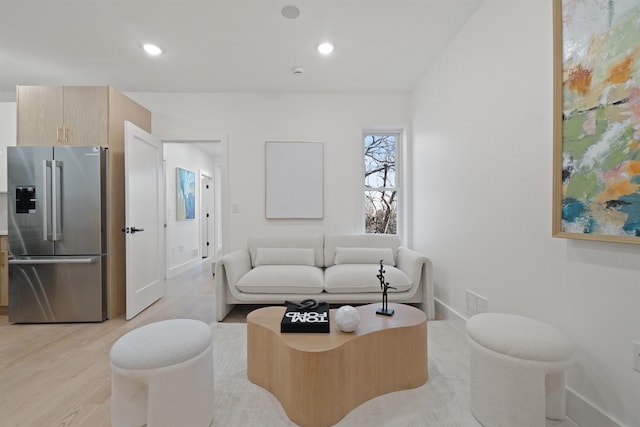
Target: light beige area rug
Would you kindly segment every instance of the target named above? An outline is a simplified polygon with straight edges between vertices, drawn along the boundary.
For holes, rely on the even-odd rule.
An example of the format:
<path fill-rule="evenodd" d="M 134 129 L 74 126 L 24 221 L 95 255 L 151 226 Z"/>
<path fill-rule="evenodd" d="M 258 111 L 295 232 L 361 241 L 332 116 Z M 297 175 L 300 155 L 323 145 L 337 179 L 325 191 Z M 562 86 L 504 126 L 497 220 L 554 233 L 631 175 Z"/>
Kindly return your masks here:
<path fill-rule="evenodd" d="M 364 426 L 397 427 L 436 426 L 442 427 L 481 426 L 470 413 L 469 394 L 469 368 L 466 335 L 447 321 L 429 321 L 428 326 L 428 363 L 429 377 L 426 384 L 418 388 L 386 394 L 366 402 L 354 409 L 335 426 L 342 427 L 359 427 Z M 217 323 L 212 325 L 214 336 L 215 404 L 214 427 L 282 427 L 297 426 L 287 416 L 279 402 L 271 393 L 249 381 L 246 374 L 246 324 L 236 323 Z M 562 427 L 575 427 L 571 421 L 555 422 L 547 420 L 547 426 Z"/>

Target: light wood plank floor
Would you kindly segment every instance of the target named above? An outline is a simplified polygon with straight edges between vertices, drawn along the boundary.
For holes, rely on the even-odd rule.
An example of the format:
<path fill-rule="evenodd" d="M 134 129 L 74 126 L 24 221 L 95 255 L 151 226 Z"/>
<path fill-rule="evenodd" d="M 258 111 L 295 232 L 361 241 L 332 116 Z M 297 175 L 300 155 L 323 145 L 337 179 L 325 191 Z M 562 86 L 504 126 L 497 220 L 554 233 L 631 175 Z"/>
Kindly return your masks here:
<path fill-rule="evenodd" d="M 209 262 L 205 262 L 200 266 L 167 281 L 166 295 L 129 322 L 122 317 L 96 324 L 9 325 L 7 315 L 0 316 L 0 426 L 5 427 L 106 427 L 110 425 L 110 379 L 109 352 L 112 345 L 118 338 L 130 330 L 155 321 L 176 318 L 189 318 L 211 323 L 215 321 L 213 279 Z"/>
<path fill-rule="evenodd" d="M 212 324 L 215 320 L 214 287 L 209 262 L 205 262 L 202 266 L 182 274 L 168 281 L 165 296 L 128 323 L 123 317 L 94 324 L 10 325 L 6 315 L 0 315 L 0 427 L 110 427 L 110 379 L 109 352 L 113 343 L 127 331 L 152 322 L 174 318 L 193 318 Z M 461 355 L 465 354 L 466 341 L 463 333 L 454 333 L 450 339 L 437 344 L 445 347 L 444 353 L 455 354 L 460 370 L 464 370 L 466 361 Z M 253 307 L 241 307 L 228 315 L 224 322 L 244 321 L 246 315 Z M 561 422 L 547 421 L 547 427 L 578 427 L 568 419 Z M 448 419 L 445 423 L 435 422 L 428 425 L 437 426 L 466 425 Z M 475 419 L 471 424 L 479 427 Z M 237 425 L 220 427 L 241 427 Z"/>

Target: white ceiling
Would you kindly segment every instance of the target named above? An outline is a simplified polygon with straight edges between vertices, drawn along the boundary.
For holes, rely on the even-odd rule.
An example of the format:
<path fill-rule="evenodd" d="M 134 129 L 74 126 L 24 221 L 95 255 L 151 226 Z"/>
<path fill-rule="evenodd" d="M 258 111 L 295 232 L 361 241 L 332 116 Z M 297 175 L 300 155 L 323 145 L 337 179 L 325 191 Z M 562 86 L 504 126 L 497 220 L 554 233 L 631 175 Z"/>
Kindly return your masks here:
<path fill-rule="evenodd" d="M 411 91 L 432 62 L 484 0 L 48 0 L 0 0 L 0 92 L 13 92 L 16 85 L 110 85 L 124 92 L 146 91 L 165 92 L 300 92 Z M 166 51 L 161 57 L 150 58 L 140 48 L 145 42 L 157 43 Z M 337 47 L 331 56 L 323 57 L 314 50 L 320 41 L 331 40 Z M 280 12 L 284 5 L 296 5 L 302 13 L 296 20 L 285 19 Z M 296 66 L 304 67 L 304 76 L 293 75 L 290 70 Z"/>

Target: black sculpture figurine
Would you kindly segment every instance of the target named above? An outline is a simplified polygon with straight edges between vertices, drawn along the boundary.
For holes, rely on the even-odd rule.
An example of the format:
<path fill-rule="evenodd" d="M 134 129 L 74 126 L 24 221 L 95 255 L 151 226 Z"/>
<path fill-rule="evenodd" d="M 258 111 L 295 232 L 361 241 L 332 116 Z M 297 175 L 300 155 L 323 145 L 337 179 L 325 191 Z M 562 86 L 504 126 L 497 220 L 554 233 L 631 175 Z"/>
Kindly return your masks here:
<path fill-rule="evenodd" d="M 394 313 L 394 309 L 388 309 L 388 289 L 396 289 L 395 287 L 391 287 L 388 282 L 385 282 L 384 275 L 385 271 L 383 267 L 383 260 L 380 260 L 380 266 L 379 273 L 376 277 L 379 279 L 381 288 L 383 292 L 382 301 L 382 306 L 376 310 L 376 314 L 380 314 L 388 316 L 392 316 Z"/>

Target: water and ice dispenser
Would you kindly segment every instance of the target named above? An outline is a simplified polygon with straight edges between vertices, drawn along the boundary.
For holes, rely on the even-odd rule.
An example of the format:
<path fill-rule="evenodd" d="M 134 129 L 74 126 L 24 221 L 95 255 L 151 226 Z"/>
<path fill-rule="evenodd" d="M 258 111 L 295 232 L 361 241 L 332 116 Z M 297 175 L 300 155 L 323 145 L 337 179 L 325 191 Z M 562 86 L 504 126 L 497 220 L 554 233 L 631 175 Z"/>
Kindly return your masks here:
<path fill-rule="evenodd" d="M 17 214 L 27 214 L 36 212 L 36 186 L 16 186 L 16 201 L 15 205 Z"/>

